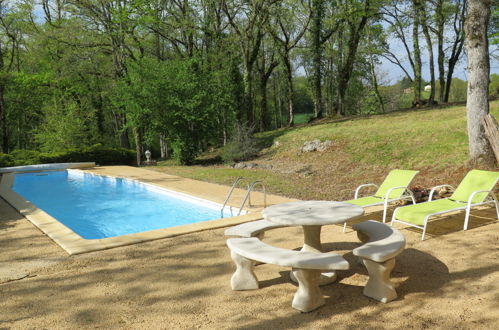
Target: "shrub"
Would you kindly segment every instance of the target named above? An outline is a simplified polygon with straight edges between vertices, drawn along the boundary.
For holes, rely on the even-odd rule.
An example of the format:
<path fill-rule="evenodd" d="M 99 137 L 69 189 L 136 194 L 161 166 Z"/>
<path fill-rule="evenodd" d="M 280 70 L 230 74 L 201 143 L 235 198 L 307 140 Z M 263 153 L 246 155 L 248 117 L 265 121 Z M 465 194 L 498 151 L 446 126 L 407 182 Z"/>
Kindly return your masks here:
<path fill-rule="evenodd" d="M 9 154 L 14 160 L 15 165 L 27 165 L 45 163 L 87 162 L 94 162 L 100 165 L 130 165 L 134 164 L 135 158 L 135 151 L 122 148 L 105 147 L 98 144 L 93 146 L 76 149 L 71 149 L 59 152 L 43 153 L 31 150 L 16 150 Z"/>
<path fill-rule="evenodd" d="M 256 155 L 258 151 L 256 144 L 256 141 L 253 136 L 253 129 L 237 125 L 235 128 L 234 135 L 232 136 L 231 141 L 224 146 L 222 152 L 222 158 L 225 163 L 228 163 L 247 160 Z"/>
<path fill-rule="evenodd" d="M 123 148 L 118 148 L 104 147 L 101 145 L 95 145 L 83 149 L 83 154 L 81 154 L 86 156 L 87 161 L 94 161 L 101 165 L 133 165 L 136 161 L 136 156 L 135 151 Z M 73 154 L 76 158 L 77 153 Z M 87 160 L 92 159 L 94 160 Z"/>
<path fill-rule="evenodd" d="M 70 149 L 63 152 L 46 153 L 40 154 L 40 160 L 44 163 L 73 162 L 84 162 L 93 161 L 100 165 L 130 165 L 134 163 L 135 159 L 135 153 L 134 151 L 122 148 L 117 148 L 105 147 L 101 145 L 92 145 L 94 146 L 77 149 Z"/>
<path fill-rule="evenodd" d="M 191 165 L 194 161 L 197 154 L 197 148 L 193 144 L 193 140 L 183 139 L 178 139 L 172 143 L 173 154 L 173 158 L 177 160 L 180 164 L 185 165 Z"/>
<path fill-rule="evenodd" d="M 9 154 L 14 160 L 16 166 L 26 165 L 37 164 L 41 163 L 40 156 L 40 152 L 33 150 L 18 149 L 13 151 Z"/>
<path fill-rule="evenodd" d="M 5 167 L 14 166 L 15 164 L 14 159 L 11 155 L 7 154 L 0 153 L 0 167 Z"/>

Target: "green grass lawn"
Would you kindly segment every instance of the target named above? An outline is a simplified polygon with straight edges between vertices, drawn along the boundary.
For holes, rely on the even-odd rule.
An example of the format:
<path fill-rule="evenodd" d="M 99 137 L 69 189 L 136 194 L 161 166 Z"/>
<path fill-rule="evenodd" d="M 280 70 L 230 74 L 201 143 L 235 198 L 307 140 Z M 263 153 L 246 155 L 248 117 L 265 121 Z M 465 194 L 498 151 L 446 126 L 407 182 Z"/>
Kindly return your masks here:
<path fill-rule="evenodd" d="M 336 141 L 343 146 L 343 151 L 347 153 L 351 161 L 367 164 L 387 165 L 405 167 L 413 167 L 459 165 L 466 162 L 468 155 L 468 143 L 466 129 L 466 117 L 465 108 L 461 106 L 428 110 L 416 110 L 365 117 L 356 118 L 342 122 L 300 127 L 279 132 L 273 131 L 260 134 L 260 138 L 270 137 L 279 141 L 285 150 L 279 152 L 275 156 L 283 156 L 292 157 L 293 153 L 306 141 L 315 139 Z M 499 101 L 493 101 L 491 105 L 491 111 L 494 116 L 499 117 Z"/>
<path fill-rule="evenodd" d="M 357 184 L 369 182 L 380 183 L 388 171 L 395 168 L 415 169 L 422 171 L 415 180 L 416 184 L 427 186 L 445 183 L 457 184 L 467 171 L 468 147 L 466 123 L 466 112 L 464 106 L 434 108 L 406 111 L 334 121 L 327 119 L 311 124 L 293 128 L 265 132 L 256 135 L 261 149 L 259 156 L 252 161 L 256 163 L 273 164 L 273 170 L 253 169 L 234 169 L 222 164 L 206 166 L 176 166 L 170 161 L 160 163 L 156 170 L 191 178 L 230 185 L 236 176 L 243 176 L 253 180 L 260 179 L 264 181 L 271 192 L 297 198 L 310 199 L 341 199 L 350 198 Z M 300 149 L 303 143 L 315 139 L 334 141 L 334 146 L 326 152 L 301 153 Z M 493 101 L 491 105 L 491 113 L 499 119 L 499 101 Z M 309 169 L 307 176 L 303 174 L 302 168 Z"/>

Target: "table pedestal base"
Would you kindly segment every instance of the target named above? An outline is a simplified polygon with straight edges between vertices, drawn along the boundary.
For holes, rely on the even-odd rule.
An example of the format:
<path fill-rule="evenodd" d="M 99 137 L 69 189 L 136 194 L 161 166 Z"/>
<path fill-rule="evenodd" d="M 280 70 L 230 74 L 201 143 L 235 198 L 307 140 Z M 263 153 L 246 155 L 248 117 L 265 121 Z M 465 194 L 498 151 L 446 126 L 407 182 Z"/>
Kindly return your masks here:
<path fill-rule="evenodd" d="M 327 285 L 332 283 L 336 281 L 337 277 L 337 274 L 334 272 L 324 272 L 326 273 L 321 273 L 321 275 L 319 279 L 319 286 Z M 298 283 L 298 282 L 293 273 L 294 272 L 290 272 L 290 278 L 293 282 Z"/>
<path fill-rule="evenodd" d="M 318 225 L 312 226 L 303 226 L 304 236 L 304 244 L 301 251 L 313 252 L 318 253 L 322 253 L 322 246 L 320 236 L 322 226 Z M 336 272 L 326 272 L 321 274 L 319 281 L 320 286 L 329 284 L 335 282 L 337 278 Z M 292 281 L 296 283 L 298 282 L 294 276 L 292 271 L 290 273 L 290 277 Z"/>

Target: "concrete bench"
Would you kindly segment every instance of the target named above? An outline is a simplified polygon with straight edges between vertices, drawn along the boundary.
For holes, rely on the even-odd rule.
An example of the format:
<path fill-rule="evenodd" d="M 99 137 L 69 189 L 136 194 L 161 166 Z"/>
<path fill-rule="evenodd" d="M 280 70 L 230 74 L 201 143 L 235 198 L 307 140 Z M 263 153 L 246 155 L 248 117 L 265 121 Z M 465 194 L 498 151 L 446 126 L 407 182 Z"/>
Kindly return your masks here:
<path fill-rule="evenodd" d="M 393 300 L 397 298 L 397 294 L 390 281 L 390 274 L 395 265 L 395 257 L 403 251 L 406 243 L 404 235 L 396 229 L 382 223 L 372 220 L 352 225 L 363 245 L 353 250 L 353 254 L 361 259 L 368 271 L 369 275 L 369 279 L 364 289 L 363 293 L 367 296 L 385 303 Z"/>
<path fill-rule="evenodd" d="M 266 230 L 285 227 L 285 225 L 278 224 L 265 220 L 258 220 L 256 221 L 248 222 L 226 229 L 224 233 L 227 236 L 253 237 L 263 238 L 263 235 Z"/>
<path fill-rule="evenodd" d="M 325 304 L 325 302 L 319 287 L 319 281 L 322 270 L 345 270 L 349 268 L 349 264 L 344 258 L 339 255 L 331 253 L 319 253 L 289 250 L 270 246 L 264 243 L 257 238 L 232 238 L 227 240 L 227 244 L 231 251 L 231 256 L 236 265 L 236 270 L 231 279 L 231 286 L 233 290 L 251 290 L 259 288 L 258 280 L 253 270 L 254 261 L 286 267 L 292 267 L 292 272 L 299 284 L 298 289 L 294 296 L 292 303 L 292 307 L 303 312 L 309 312 Z"/>

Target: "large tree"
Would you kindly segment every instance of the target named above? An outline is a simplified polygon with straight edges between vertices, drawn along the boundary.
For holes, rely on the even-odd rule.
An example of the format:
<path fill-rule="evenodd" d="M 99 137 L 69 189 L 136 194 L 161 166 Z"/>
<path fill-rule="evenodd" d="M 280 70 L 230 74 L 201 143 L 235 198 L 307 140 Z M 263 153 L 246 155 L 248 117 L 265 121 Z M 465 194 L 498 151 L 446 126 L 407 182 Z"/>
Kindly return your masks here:
<path fill-rule="evenodd" d="M 293 71 L 294 71 L 291 51 L 296 47 L 303 36 L 308 26 L 310 20 L 310 16 L 301 17 L 298 13 L 304 9 L 297 6 L 291 1 L 282 2 L 276 11 L 278 13 L 274 15 L 275 21 L 271 21 L 271 24 L 277 26 L 276 30 L 271 29 L 271 32 L 276 42 L 282 62 L 285 68 L 287 84 L 288 120 L 288 126 L 292 126 L 294 122 L 294 100 Z"/>
<path fill-rule="evenodd" d="M 242 58 L 243 64 L 244 106 L 246 111 L 246 121 L 249 127 L 254 124 L 254 109 L 253 105 L 254 91 L 253 81 L 254 77 L 254 68 L 260 54 L 260 48 L 264 39 L 265 33 L 265 27 L 269 19 L 270 11 L 276 0 L 271 1 L 267 0 L 243 1 L 237 0 L 223 0 L 223 7 L 224 12 L 240 46 L 240 53 Z"/>
<path fill-rule="evenodd" d="M 432 40 L 430 35 L 430 31 L 427 14 L 427 10 L 426 6 L 425 1 L 418 0 L 420 1 L 415 1 L 417 13 L 420 17 L 420 22 L 426 42 L 427 46 L 429 59 L 428 60 L 429 64 L 430 76 L 430 82 L 431 90 L 428 102 L 430 106 L 434 103 L 435 95 L 435 86 L 436 88 L 435 79 L 434 60 L 433 45 Z"/>
<path fill-rule="evenodd" d="M 322 82 L 322 58 L 323 32 L 324 2 L 320 0 L 311 0 L 311 10 L 312 20 L 310 29 L 312 42 L 311 48 L 313 67 L 312 71 L 314 103 L 314 118 L 323 118 L 322 90 L 321 86 Z"/>
<path fill-rule="evenodd" d="M 415 103 L 419 103 L 421 85 L 419 81 L 421 77 L 421 61 L 417 59 L 422 55 L 418 38 L 422 34 L 425 39 L 428 53 L 432 91 L 428 101 L 430 105 L 436 96 L 435 67 L 435 56 L 433 49 L 435 45 L 438 74 L 439 89 L 438 102 L 449 102 L 450 89 L 455 68 L 458 62 L 462 58 L 464 38 L 463 24 L 467 6 L 467 0 L 387 0 L 382 10 L 383 18 L 388 24 L 388 30 L 391 34 L 402 46 L 404 53 L 398 52 L 396 47 L 386 47 L 383 57 L 400 68 L 408 79 L 413 82 L 415 99 Z M 408 72 L 407 63 L 414 73 L 414 77 Z M 410 47 L 411 39 L 413 47 Z"/>
<path fill-rule="evenodd" d="M 469 141 L 469 153 L 471 165 L 483 163 L 490 164 L 494 162 L 491 148 L 484 134 L 484 128 L 481 121 L 482 117 L 489 113 L 488 90 L 490 67 L 489 59 L 487 30 L 490 17 L 491 0 L 469 0 L 469 9 L 465 25 L 465 30 L 466 38 L 465 45 L 468 57 L 468 80 L 467 103 L 467 121 Z"/>
<path fill-rule="evenodd" d="M 378 1 L 364 0 L 366 1 L 350 2 L 345 5 L 345 14 L 346 28 L 342 33 L 346 32 L 347 37 L 345 37 L 346 45 L 345 55 L 344 59 L 338 67 L 338 79 L 336 106 L 336 115 L 341 116 L 346 115 L 346 93 L 348 88 L 348 84 L 351 78 L 356 61 L 357 51 L 360 43 L 364 34 L 364 30 L 369 19 L 374 16 L 377 12 Z"/>

